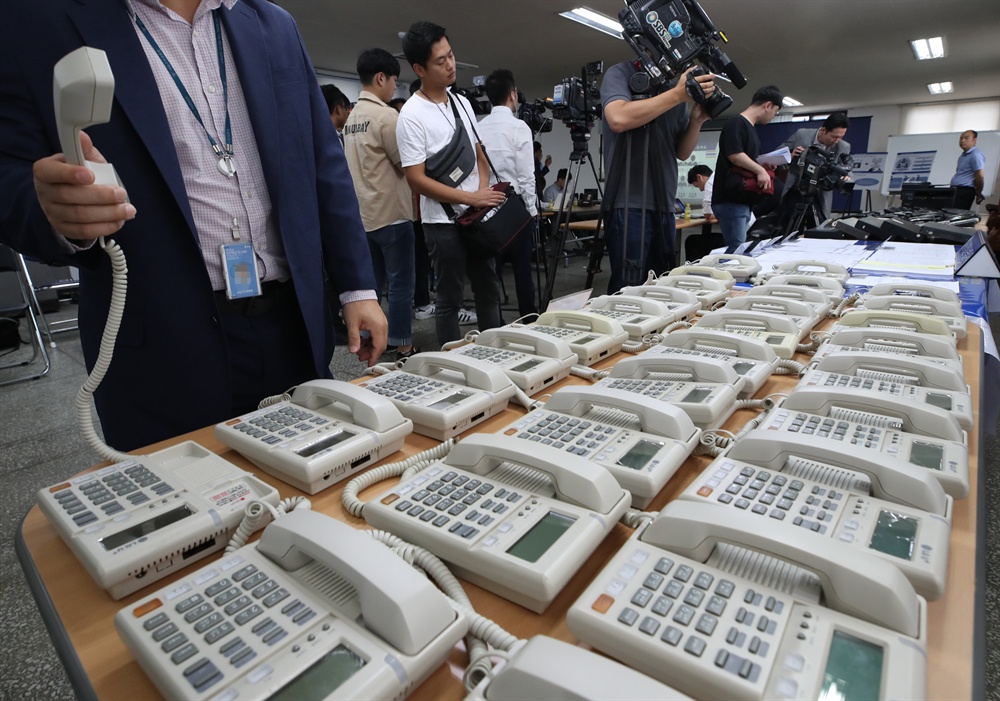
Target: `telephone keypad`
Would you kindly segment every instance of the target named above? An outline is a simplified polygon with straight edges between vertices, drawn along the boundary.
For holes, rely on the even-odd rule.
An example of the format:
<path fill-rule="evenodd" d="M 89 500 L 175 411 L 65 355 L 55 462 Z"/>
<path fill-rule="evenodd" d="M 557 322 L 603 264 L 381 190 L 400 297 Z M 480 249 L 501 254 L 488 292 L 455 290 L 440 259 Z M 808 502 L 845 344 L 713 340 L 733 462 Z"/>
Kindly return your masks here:
<path fill-rule="evenodd" d="M 54 493 L 53 498 L 71 517 L 78 527 L 84 527 L 100 519 L 93 507 L 99 507 L 106 517 L 124 511 L 126 507 L 116 499 L 123 496 L 132 507 L 174 491 L 174 487 L 164 482 L 144 465 L 140 463 L 125 463 L 121 465 L 113 465 L 88 475 L 78 478 L 64 488 Z"/>

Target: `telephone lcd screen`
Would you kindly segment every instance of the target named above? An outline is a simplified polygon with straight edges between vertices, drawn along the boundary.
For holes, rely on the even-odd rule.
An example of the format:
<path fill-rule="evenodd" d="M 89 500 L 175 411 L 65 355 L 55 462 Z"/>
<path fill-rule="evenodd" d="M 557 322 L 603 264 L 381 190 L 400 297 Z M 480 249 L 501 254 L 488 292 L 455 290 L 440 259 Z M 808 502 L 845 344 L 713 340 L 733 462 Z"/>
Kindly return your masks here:
<path fill-rule="evenodd" d="M 766 338 L 766 342 L 770 345 L 781 345 L 784 339 L 782 336 L 775 335 L 771 335 Z"/>
<path fill-rule="evenodd" d="M 470 393 L 464 392 L 456 392 L 439 400 L 428 406 L 429 409 L 442 409 L 455 404 L 472 395 Z"/>
<path fill-rule="evenodd" d="M 752 363 L 742 362 L 734 362 L 732 366 L 735 371 L 738 375 L 743 376 L 752 370 L 756 365 Z"/>
<path fill-rule="evenodd" d="M 535 359 L 526 361 L 515 367 L 511 369 L 511 371 L 518 372 L 524 372 L 538 366 L 542 364 L 543 361 Z"/>
<path fill-rule="evenodd" d="M 926 397 L 927 404 L 950 411 L 953 409 L 952 396 L 927 392 Z"/>
<path fill-rule="evenodd" d="M 641 470 L 658 452 L 665 445 L 661 442 L 656 442 L 642 439 L 617 461 L 617 464 L 634 470 Z"/>
<path fill-rule="evenodd" d="M 878 518 L 869 547 L 877 551 L 906 560 L 911 560 L 913 555 L 918 527 L 918 520 L 887 510 L 882 510 Z"/>
<path fill-rule="evenodd" d="M 914 441 L 911 449 L 910 458 L 910 462 L 916 465 L 927 468 L 937 470 L 943 470 L 943 455 L 944 451 L 943 446 L 936 444 L 932 444 L 918 441 Z"/>
<path fill-rule="evenodd" d="M 834 631 L 824 673 L 822 689 L 817 697 L 821 699 L 836 699 L 840 701 L 867 701 L 880 698 L 884 650 L 881 646 L 838 631 Z"/>
<path fill-rule="evenodd" d="M 524 535 L 506 551 L 510 555 L 529 562 L 536 562 L 572 525 L 577 519 L 552 512 L 549 512 Z"/>
<path fill-rule="evenodd" d="M 687 394 L 681 401 L 685 403 L 698 403 L 702 402 L 710 396 L 712 392 L 712 388 L 698 387 Z"/>
<path fill-rule="evenodd" d="M 329 447 L 336 445 L 348 439 L 353 437 L 358 434 L 345 430 L 341 430 L 326 437 L 312 444 L 295 451 L 296 454 L 302 457 L 310 457 L 324 450 Z"/>
<path fill-rule="evenodd" d="M 599 340 L 602 336 L 594 335 L 589 335 L 575 341 L 578 344 L 585 345 L 593 342 Z"/>
<path fill-rule="evenodd" d="M 340 644 L 314 663 L 302 673 L 274 694 L 268 697 L 269 701 L 291 701 L 301 699 L 322 699 L 327 697 L 366 665 L 366 661 L 342 644 Z"/>
<path fill-rule="evenodd" d="M 184 505 L 166 512 L 111 535 L 103 538 L 99 541 L 106 551 L 111 551 L 121 546 L 151 534 L 163 528 L 194 514 L 188 506 Z"/>

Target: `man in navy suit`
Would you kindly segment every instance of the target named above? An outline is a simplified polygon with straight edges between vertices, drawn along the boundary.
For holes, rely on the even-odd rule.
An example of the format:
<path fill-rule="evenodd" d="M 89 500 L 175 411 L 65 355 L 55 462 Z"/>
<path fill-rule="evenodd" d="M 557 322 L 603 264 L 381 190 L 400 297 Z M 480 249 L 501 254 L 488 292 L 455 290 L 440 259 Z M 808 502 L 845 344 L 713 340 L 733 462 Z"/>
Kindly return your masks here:
<path fill-rule="evenodd" d="M 111 295 L 111 265 L 95 239 L 112 234 L 128 260 L 128 291 L 113 361 L 95 398 L 107 442 L 127 451 L 220 421 L 255 408 L 259 400 L 315 377 L 328 377 L 334 339 L 329 311 L 332 294 L 342 301 L 350 351 L 372 365 L 385 348 L 387 323 L 375 298 L 372 265 L 351 178 L 301 37 L 287 12 L 265 0 L 14 0 L 5 3 L 0 36 L 0 240 L 31 257 L 80 267 L 80 329 L 88 370 L 94 366 Z M 124 186 L 97 185 L 90 170 L 65 163 L 56 130 L 52 92 L 53 65 L 80 45 L 105 50 L 117 84 L 110 123 L 90 127 L 81 138 L 87 160 L 112 162 Z"/>

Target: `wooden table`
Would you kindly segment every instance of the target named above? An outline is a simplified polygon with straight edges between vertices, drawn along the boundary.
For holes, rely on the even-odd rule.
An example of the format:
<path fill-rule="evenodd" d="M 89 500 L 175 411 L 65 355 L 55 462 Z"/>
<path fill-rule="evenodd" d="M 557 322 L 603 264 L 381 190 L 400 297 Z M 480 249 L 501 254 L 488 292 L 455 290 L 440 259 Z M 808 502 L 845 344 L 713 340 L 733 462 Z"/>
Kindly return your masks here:
<path fill-rule="evenodd" d="M 112 616 L 121 608 L 216 558 L 218 553 L 117 603 L 93 582 L 36 506 L 26 516 L 16 538 L 16 549 L 51 635 L 80 698 L 142 700 L 162 698 L 116 635 Z M 976 610 L 977 578 L 977 524 L 982 486 L 978 471 L 981 444 L 979 422 L 982 339 L 979 327 L 970 323 L 967 338 L 959 342 L 967 382 L 971 386 L 977 426 L 969 434 L 971 485 L 969 497 L 955 503 L 946 596 L 928 605 L 928 699 L 975 698 L 974 690 L 982 691 L 982 630 L 975 623 L 984 613 Z M 576 642 L 564 623 L 567 610 L 630 535 L 631 529 L 619 524 L 543 614 L 535 614 L 468 583 L 465 587 L 477 611 L 503 625 L 508 631 L 524 639 L 538 633 Z M 447 661 L 410 697 L 417 700 L 464 699 L 461 677 L 468 660 L 462 648 L 456 647 Z M 278 488 L 283 499 L 303 493 L 254 468 L 248 461 L 216 440 L 211 427 L 152 446 L 143 452 L 161 449 L 182 440 L 194 440 Z M 648 508 L 655 511 L 677 496 L 711 461 L 706 457 L 690 457 Z M 365 523 L 344 513 L 340 500 L 343 482 L 311 497 L 313 508 L 363 529 Z M 497 431 L 525 412 L 514 405 L 477 428 L 488 433 Z M 389 461 L 400 460 L 438 443 L 412 433 L 402 452 L 389 457 Z M 791 388 L 793 377 L 773 375 L 756 396 L 761 397 Z M 726 422 L 725 429 L 739 430 L 755 413 L 741 409 Z M 389 487 L 384 482 L 360 494 L 365 501 Z M 571 376 L 562 384 L 581 384 L 583 380 Z M 607 367 L 623 356 L 619 355 L 596 366 Z M 980 664 L 973 663 L 977 646 Z"/>

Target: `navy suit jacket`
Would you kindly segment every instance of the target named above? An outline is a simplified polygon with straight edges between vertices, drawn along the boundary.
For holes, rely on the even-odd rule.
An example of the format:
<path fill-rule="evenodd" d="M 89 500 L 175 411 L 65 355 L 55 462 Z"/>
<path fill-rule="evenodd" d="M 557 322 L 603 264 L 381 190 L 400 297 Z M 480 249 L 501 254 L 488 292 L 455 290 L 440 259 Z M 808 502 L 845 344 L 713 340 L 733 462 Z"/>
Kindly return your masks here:
<path fill-rule="evenodd" d="M 96 397 L 109 444 L 130 449 L 228 418 L 230 390 L 227 349 L 158 88 L 123 0 L 13 0 L 5 3 L 0 30 L 0 238 L 14 249 L 43 260 L 80 266 L 80 333 L 88 369 L 96 359 L 111 292 L 110 261 L 98 246 L 76 254 L 65 252 L 44 216 L 33 189 L 32 162 L 61 151 L 53 114 L 52 69 L 62 56 L 83 45 L 105 50 L 117 83 L 111 122 L 86 129 L 98 149 L 114 165 L 138 214 L 114 236 L 127 257 L 129 280 L 126 306 L 112 365 Z M 317 376 L 328 376 L 334 341 L 329 295 L 345 291 L 375 288 L 371 262 L 351 177 L 301 38 L 289 13 L 265 0 L 241 0 L 222 15 L 248 107 L 275 216 L 309 338 Z"/>

